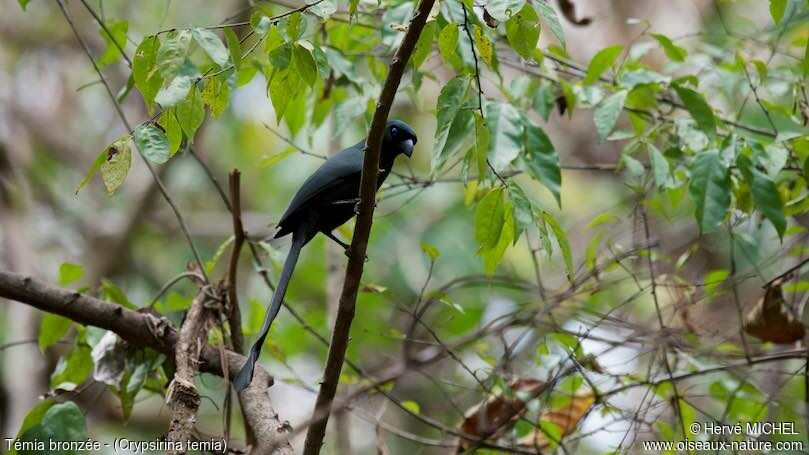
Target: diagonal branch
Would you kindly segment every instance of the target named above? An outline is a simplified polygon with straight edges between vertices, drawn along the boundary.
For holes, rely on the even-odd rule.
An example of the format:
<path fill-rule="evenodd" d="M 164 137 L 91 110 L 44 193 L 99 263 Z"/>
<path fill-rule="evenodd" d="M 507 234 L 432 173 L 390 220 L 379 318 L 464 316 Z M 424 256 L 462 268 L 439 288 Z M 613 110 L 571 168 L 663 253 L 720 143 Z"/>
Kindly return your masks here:
<path fill-rule="evenodd" d="M 200 347 L 207 345 L 208 323 L 212 315 L 209 306 L 211 298 L 210 292 L 216 292 L 208 286 L 203 286 L 194 299 L 179 333 L 175 354 L 175 361 L 176 369 L 174 377 L 169 386 L 166 401 L 171 410 L 170 423 L 167 439 L 171 442 L 178 442 L 181 447 L 187 442 L 194 428 L 200 403 L 200 395 L 195 383 Z M 183 450 L 170 450 L 170 455 L 186 452 Z"/>
<path fill-rule="evenodd" d="M 133 311 L 72 290 L 54 287 L 29 277 L 0 270 L 0 297 L 16 301 L 44 311 L 60 315 L 82 324 L 94 326 L 115 332 L 121 338 L 134 346 L 147 347 L 173 357 L 178 340 L 178 334 L 168 321 L 149 312 Z M 254 453 L 267 453 L 282 454 L 293 453 L 286 439 L 287 431 L 271 404 L 266 389 L 273 384 L 273 377 L 259 366 L 255 370 L 253 383 L 239 395 L 247 422 L 251 428 L 260 429 L 255 433 L 258 440 L 253 448 Z M 199 370 L 218 375 L 223 375 L 219 351 L 206 343 L 202 343 L 198 356 Z M 246 359 L 243 355 L 230 351 L 225 351 L 227 364 L 231 366 L 227 374 L 234 376 Z"/>
<path fill-rule="evenodd" d="M 381 148 L 385 125 L 403 74 L 411 54 L 425 25 L 435 0 L 421 0 L 390 66 L 389 71 L 378 100 L 367 139 L 361 179 L 359 213 L 351 244 L 350 254 L 324 373 L 324 378 L 317 399 L 313 415 L 324 415 L 308 429 L 303 454 L 312 455 L 319 453 L 327 425 L 329 411 L 335 395 L 348 343 L 350 329 L 354 314 L 358 290 L 364 267 L 364 260 L 371 228 L 374 209 Z"/>

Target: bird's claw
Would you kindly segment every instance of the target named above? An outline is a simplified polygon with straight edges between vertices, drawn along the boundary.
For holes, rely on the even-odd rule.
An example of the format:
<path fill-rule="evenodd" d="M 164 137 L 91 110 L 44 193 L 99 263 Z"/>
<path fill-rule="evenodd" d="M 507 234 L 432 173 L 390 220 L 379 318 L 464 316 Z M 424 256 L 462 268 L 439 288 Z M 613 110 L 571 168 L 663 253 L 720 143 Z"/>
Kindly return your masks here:
<path fill-rule="evenodd" d="M 359 215 L 360 213 L 360 208 L 361 200 L 358 199 L 354 206 L 354 211 L 356 215 Z M 374 208 L 378 207 L 377 206 L 376 200 L 374 200 L 373 205 Z"/>
<path fill-rule="evenodd" d="M 343 253 L 347 256 L 346 257 L 350 258 L 351 254 L 351 252 L 350 248 L 346 248 Z M 364 262 L 369 262 L 369 259 L 367 255 L 365 255 L 364 258 Z"/>

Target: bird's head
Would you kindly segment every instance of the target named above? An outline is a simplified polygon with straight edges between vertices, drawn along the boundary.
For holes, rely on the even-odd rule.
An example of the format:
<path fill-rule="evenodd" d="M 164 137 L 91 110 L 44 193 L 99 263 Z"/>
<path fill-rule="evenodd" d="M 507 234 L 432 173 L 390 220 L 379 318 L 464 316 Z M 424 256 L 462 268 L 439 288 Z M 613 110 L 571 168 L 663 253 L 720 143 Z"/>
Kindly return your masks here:
<path fill-rule="evenodd" d="M 414 146 L 417 142 L 417 137 L 415 132 L 409 125 L 402 121 L 398 120 L 393 120 L 388 122 L 385 130 L 383 150 L 389 150 L 393 152 L 394 156 L 400 154 L 404 154 L 409 157 L 411 156 Z"/>

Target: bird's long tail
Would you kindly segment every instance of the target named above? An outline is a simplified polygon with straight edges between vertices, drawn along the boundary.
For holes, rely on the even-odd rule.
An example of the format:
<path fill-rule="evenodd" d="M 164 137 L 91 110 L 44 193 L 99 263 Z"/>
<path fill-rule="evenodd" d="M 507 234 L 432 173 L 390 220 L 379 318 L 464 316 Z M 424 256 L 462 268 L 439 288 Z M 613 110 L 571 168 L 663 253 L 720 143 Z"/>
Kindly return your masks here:
<path fill-rule="evenodd" d="M 292 243 L 270 305 L 267 310 L 259 336 L 251 348 L 246 362 L 238 373 L 233 383 L 235 390 L 240 391 L 247 387 L 252 380 L 255 364 L 259 357 L 262 346 L 272 323 L 279 311 L 289 283 L 298 259 L 300 251 L 306 242 L 306 236 L 298 232 L 294 232 L 292 239 Z"/>

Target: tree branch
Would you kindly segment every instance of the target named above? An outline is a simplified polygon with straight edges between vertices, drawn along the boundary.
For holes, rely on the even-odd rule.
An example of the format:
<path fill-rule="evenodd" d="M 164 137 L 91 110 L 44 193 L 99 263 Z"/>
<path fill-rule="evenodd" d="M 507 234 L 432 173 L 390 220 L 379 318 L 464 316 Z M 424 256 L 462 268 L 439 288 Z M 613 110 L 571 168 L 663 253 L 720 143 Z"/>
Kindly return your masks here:
<path fill-rule="evenodd" d="M 166 320 L 148 312 L 133 311 L 72 290 L 54 287 L 29 277 L 0 270 L 0 297 L 16 301 L 44 311 L 60 315 L 82 324 L 94 326 L 112 331 L 129 343 L 141 347 L 147 347 L 172 356 L 178 341 L 178 333 Z M 257 430 L 256 435 L 258 439 L 253 449 L 253 453 L 268 453 L 272 446 L 274 454 L 291 454 L 292 450 L 287 440 L 287 426 L 280 421 L 269 400 L 266 389 L 273 384 L 273 377 L 259 366 L 255 370 L 252 385 L 239 394 L 248 425 Z M 204 342 L 201 346 L 198 358 L 200 370 L 222 376 L 222 364 L 218 350 Z M 228 373 L 233 378 L 246 359 L 243 355 L 230 351 L 225 351 L 227 363 L 230 367 Z"/>
<path fill-rule="evenodd" d="M 194 299 L 181 328 L 176 346 L 175 355 L 176 372 L 173 379 L 169 386 L 166 402 L 171 410 L 170 423 L 168 437 L 169 441 L 179 442 L 181 447 L 185 444 L 192 432 L 196 421 L 196 417 L 200 402 L 200 395 L 195 385 L 195 380 L 199 358 L 199 347 L 207 345 L 207 334 L 208 322 L 211 316 L 208 306 L 212 299 L 209 293 L 215 291 L 207 286 L 202 286 Z M 185 450 L 177 451 L 171 450 L 170 455 L 185 453 Z"/>
<path fill-rule="evenodd" d="M 358 290 L 364 267 L 364 263 L 374 210 L 382 140 L 389 113 L 408 61 L 433 6 L 435 0 L 421 0 L 398 49 L 392 60 L 388 74 L 379 97 L 366 142 L 361 180 L 359 212 L 351 244 L 350 255 L 324 373 L 324 377 L 317 399 L 313 415 L 319 416 L 322 412 L 323 417 L 313 424 L 308 430 L 303 454 L 312 455 L 319 453 L 327 425 L 329 410 L 335 395 L 347 347 L 350 329 L 354 314 Z"/>
<path fill-rule="evenodd" d="M 237 283 L 238 262 L 240 254 L 245 238 L 245 234 L 242 222 L 242 217 L 240 190 L 240 173 L 238 169 L 233 169 L 229 175 L 229 184 L 234 235 L 234 239 L 226 283 L 228 295 L 228 303 L 226 310 L 230 328 L 230 335 L 234 350 L 239 353 L 243 353 L 243 336 L 241 328 L 241 317 L 236 289 Z"/>

